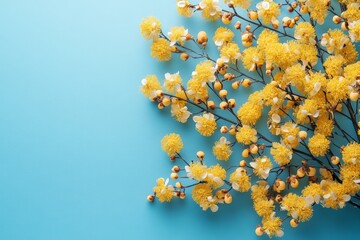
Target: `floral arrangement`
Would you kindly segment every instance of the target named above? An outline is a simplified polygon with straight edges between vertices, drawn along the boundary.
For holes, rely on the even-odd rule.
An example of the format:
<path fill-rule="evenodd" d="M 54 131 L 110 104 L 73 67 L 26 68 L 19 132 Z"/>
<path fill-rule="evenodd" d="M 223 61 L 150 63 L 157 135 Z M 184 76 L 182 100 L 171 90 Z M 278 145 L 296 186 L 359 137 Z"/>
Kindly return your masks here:
<path fill-rule="evenodd" d="M 213 145 L 213 156 L 219 162 L 215 165 L 207 165 L 204 151 L 198 151 L 196 160 L 185 160 L 181 154 L 184 144 L 179 134 L 170 133 L 161 140 L 161 146 L 173 163 L 170 176 L 175 184 L 169 185 L 169 179 L 159 178 L 152 194 L 146 198 L 152 203 L 155 199 L 161 202 L 171 201 L 175 198 L 185 199 L 188 194 L 204 210 L 216 212 L 221 204 L 231 204 L 233 193 L 250 191 L 254 209 L 262 219 L 261 224 L 254 227 L 256 235 L 283 236 L 282 226 L 287 222 L 293 227 L 312 218 L 314 204 L 327 208 L 340 209 L 348 205 L 360 208 L 360 124 L 359 113 L 360 65 L 356 44 L 360 39 L 360 2 L 356 0 L 341 0 L 337 1 L 323 0 L 265 0 L 261 1 L 241 0 L 203 0 L 195 4 L 185 0 L 176 0 L 176 9 L 181 16 L 190 17 L 199 12 L 206 21 L 222 21 L 221 26 L 212 34 L 202 31 L 194 33 L 182 26 L 172 27 L 167 34 L 163 32 L 161 22 L 155 17 L 146 17 L 140 24 L 141 35 L 151 42 L 151 56 L 160 61 L 170 61 L 176 54 L 183 62 L 192 60 L 195 64 L 191 77 L 186 81 L 180 73 L 166 73 L 162 85 L 155 74 L 144 77 L 140 88 L 143 94 L 161 109 L 169 109 L 175 120 L 184 124 L 193 119 L 197 133 L 207 138 L 219 131 L 221 136 Z M 240 151 L 243 158 L 225 169 L 223 162 L 229 160 L 234 151 Z M 261 132 L 257 126 L 261 117 L 268 115 L 267 131 Z M 214 44 L 218 50 L 217 57 L 211 57 L 208 50 L 208 44 Z M 332 26 L 321 33 L 320 26 L 325 23 Z M 236 100 L 246 97 L 247 101 L 239 107 Z M 242 88 L 254 89 L 248 97 Z"/>

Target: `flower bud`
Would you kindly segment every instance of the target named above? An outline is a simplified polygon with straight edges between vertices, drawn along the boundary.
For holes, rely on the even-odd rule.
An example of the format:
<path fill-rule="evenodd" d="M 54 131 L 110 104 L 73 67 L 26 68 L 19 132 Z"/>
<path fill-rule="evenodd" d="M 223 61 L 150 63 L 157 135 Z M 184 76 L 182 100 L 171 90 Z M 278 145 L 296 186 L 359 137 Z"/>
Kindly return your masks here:
<path fill-rule="evenodd" d="M 227 90 L 223 89 L 219 91 L 219 96 L 222 98 L 226 98 L 228 93 Z"/>
<path fill-rule="evenodd" d="M 306 131 L 300 131 L 298 134 L 298 135 L 301 140 L 305 140 L 306 139 L 308 134 L 307 133 Z"/>
<path fill-rule="evenodd" d="M 241 27 L 241 22 L 237 21 L 234 25 L 235 30 L 236 29 L 240 29 Z"/>
<path fill-rule="evenodd" d="M 335 15 L 334 15 L 332 19 L 332 21 L 336 24 L 338 24 L 342 22 L 342 20 L 339 16 Z"/>
<path fill-rule="evenodd" d="M 251 10 L 248 12 L 248 16 L 250 20 L 257 20 L 258 19 L 258 15 L 257 11 Z"/>
<path fill-rule="evenodd" d="M 332 156 L 331 159 L 331 163 L 335 165 L 338 165 L 340 161 L 339 157 L 335 156 Z"/>
<path fill-rule="evenodd" d="M 236 100 L 234 99 L 230 99 L 228 100 L 229 108 L 234 108 L 236 105 Z"/>
<path fill-rule="evenodd" d="M 251 80 L 247 78 L 245 79 L 243 79 L 242 82 L 242 86 L 246 88 L 251 86 L 252 84 Z"/>
<path fill-rule="evenodd" d="M 178 173 L 180 171 L 180 167 L 176 165 L 172 167 L 172 172 Z"/>
<path fill-rule="evenodd" d="M 296 177 L 303 178 L 304 177 L 306 173 L 304 168 L 302 167 L 300 167 L 297 171 L 296 175 L 298 176 Z"/>
<path fill-rule="evenodd" d="M 245 160 L 241 160 L 239 164 L 241 167 L 245 167 L 246 165 L 246 161 Z"/>
<path fill-rule="evenodd" d="M 228 194 L 225 194 L 224 201 L 226 204 L 230 204 L 232 201 L 232 195 L 230 193 L 226 193 Z"/>
<path fill-rule="evenodd" d="M 223 85 L 221 82 L 222 81 L 216 80 L 214 83 L 214 89 L 218 91 L 220 91 L 222 89 Z"/>
<path fill-rule="evenodd" d="M 200 31 L 197 36 L 197 42 L 202 45 L 206 44 L 208 40 L 208 39 L 207 35 L 205 31 Z"/>
<path fill-rule="evenodd" d="M 223 14 L 221 19 L 224 24 L 227 25 L 231 23 L 232 17 L 233 17 L 231 13 L 226 13 L 224 14 Z"/>
<path fill-rule="evenodd" d="M 242 152 L 242 157 L 246 158 L 249 157 L 250 153 L 249 149 L 244 149 Z"/>
<path fill-rule="evenodd" d="M 264 233 L 264 229 L 260 226 L 258 226 L 255 230 L 255 234 L 258 236 L 262 236 Z"/>
<path fill-rule="evenodd" d="M 315 176 L 316 172 L 316 168 L 312 167 L 309 167 L 307 174 L 310 178 L 311 177 Z"/>
<path fill-rule="evenodd" d="M 286 18 L 285 16 L 282 20 L 282 23 L 284 27 L 288 27 L 291 23 L 291 19 L 290 18 L 286 16 Z"/>
<path fill-rule="evenodd" d="M 182 188 L 182 186 L 181 182 L 176 182 L 175 187 L 178 188 Z"/>
<path fill-rule="evenodd" d="M 220 132 L 223 134 L 225 134 L 229 131 L 227 126 L 223 126 L 220 128 Z"/>
<path fill-rule="evenodd" d="M 236 90 L 237 89 L 238 89 L 241 83 L 239 82 L 241 81 L 236 81 L 232 83 L 232 88 Z"/>
<path fill-rule="evenodd" d="M 198 151 L 196 154 L 197 158 L 201 161 L 204 159 L 205 153 L 202 151 Z"/>
<path fill-rule="evenodd" d="M 181 53 L 180 55 L 180 59 L 184 61 L 185 61 L 189 59 L 189 54 L 187 53 Z"/>
<path fill-rule="evenodd" d="M 153 202 L 155 198 L 155 196 L 153 195 L 149 195 L 148 194 L 147 199 L 149 202 Z"/>
<path fill-rule="evenodd" d="M 208 101 L 207 103 L 207 107 L 213 110 L 216 109 L 216 103 L 215 105 L 214 101 Z"/>
<path fill-rule="evenodd" d="M 296 228 L 297 227 L 299 222 L 297 222 L 299 221 L 295 219 L 291 219 L 290 222 L 290 226 L 294 228 Z"/>
<path fill-rule="evenodd" d="M 183 199 L 182 200 L 186 198 L 186 196 L 185 192 L 181 192 L 179 197 L 181 198 L 179 199 Z"/>
<path fill-rule="evenodd" d="M 359 93 L 357 92 L 352 91 L 349 96 L 350 100 L 353 101 L 357 101 L 359 98 Z"/>
<path fill-rule="evenodd" d="M 176 180 L 174 179 L 178 179 L 178 174 L 175 172 L 174 172 L 170 174 L 170 178 Z"/>
<path fill-rule="evenodd" d="M 228 109 L 229 106 L 227 102 L 226 101 L 222 101 L 219 106 L 220 108 L 220 109 L 224 110 Z"/>
<path fill-rule="evenodd" d="M 250 147 L 250 153 L 252 154 L 256 154 L 258 151 L 258 146 L 255 144 L 251 144 Z"/>
<path fill-rule="evenodd" d="M 162 101 L 162 104 L 165 106 L 169 106 L 171 103 L 171 99 L 168 97 L 164 97 Z"/>

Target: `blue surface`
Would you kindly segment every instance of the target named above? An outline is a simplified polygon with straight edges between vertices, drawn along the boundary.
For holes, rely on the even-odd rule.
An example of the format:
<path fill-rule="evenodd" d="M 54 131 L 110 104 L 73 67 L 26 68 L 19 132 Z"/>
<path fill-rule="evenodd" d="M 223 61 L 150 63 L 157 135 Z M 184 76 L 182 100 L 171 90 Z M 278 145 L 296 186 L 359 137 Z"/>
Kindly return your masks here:
<path fill-rule="evenodd" d="M 160 139 L 170 131 L 181 132 L 185 143 L 185 156 L 191 158 L 200 147 L 210 155 L 211 139 L 205 139 L 196 134 L 192 124 L 184 126 L 174 121 L 167 113 L 160 111 L 139 93 L 140 80 L 149 73 L 158 74 L 161 79 L 164 73 L 178 71 L 176 63 L 159 63 L 149 57 L 149 44 L 140 37 L 138 26 L 142 18 L 149 15 L 156 15 L 164 24 L 166 30 L 171 26 L 184 24 L 196 30 L 213 28 L 209 24 L 181 18 L 176 13 L 174 1 L 165 0 L 157 1 L 75 0 L 15 0 L 9 1 L 1 0 L 0 5 L 0 240 L 111 239 L 218 239 L 222 237 L 233 239 L 255 239 L 254 228 L 261 221 L 254 212 L 248 194 L 235 194 L 232 206 L 221 206 L 218 213 L 203 212 L 191 199 L 165 204 L 149 204 L 145 198 L 151 191 L 157 177 L 169 175 L 171 164 L 160 148 Z M 316 208 L 312 221 L 300 225 L 296 230 L 286 227 L 284 239 L 338 239 L 344 236 L 348 239 L 358 239 L 359 211 L 347 206 L 346 210 L 336 211 Z M 189 73 L 192 65 L 188 64 L 184 68 Z"/>

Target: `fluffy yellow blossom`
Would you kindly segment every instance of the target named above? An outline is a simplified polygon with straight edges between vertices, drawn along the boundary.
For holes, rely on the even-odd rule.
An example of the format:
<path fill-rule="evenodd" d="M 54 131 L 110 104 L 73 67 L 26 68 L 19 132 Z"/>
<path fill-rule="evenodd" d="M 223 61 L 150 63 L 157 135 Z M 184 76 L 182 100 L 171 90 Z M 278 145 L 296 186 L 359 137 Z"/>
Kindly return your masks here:
<path fill-rule="evenodd" d="M 350 23 L 349 24 L 349 36 L 352 42 L 356 42 L 360 41 L 360 20 L 356 20 L 358 21 L 354 21 Z"/>
<path fill-rule="evenodd" d="M 258 10 L 258 14 L 260 19 L 262 19 L 265 24 L 269 24 L 270 23 L 280 15 L 280 10 L 279 5 L 272 0 L 263 0 L 263 1 L 257 4 L 256 7 Z"/>
<path fill-rule="evenodd" d="M 314 66 L 316 65 L 318 61 L 317 50 L 315 46 L 316 45 L 306 44 L 301 44 L 297 47 L 299 47 L 299 54 L 298 59 L 301 60 L 304 66 L 311 65 L 309 66 Z"/>
<path fill-rule="evenodd" d="M 347 164 L 355 164 L 360 162 L 360 144 L 356 142 L 354 142 L 347 145 L 343 148 L 342 155 L 343 158 L 342 158 L 346 165 Z"/>
<path fill-rule="evenodd" d="M 316 36 L 314 27 L 309 23 L 307 22 L 301 22 L 297 24 L 295 28 L 294 36 L 300 43 L 311 44 L 316 44 L 315 37 Z"/>
<path fill-rule="evenodd" d="M 170 41 L 170 46 L 174 46 L 177 42 L 181 45 L 183 45 L 184 41 L 186 40 L 186 36 L 188 33 L 188 29 L 186 29 L 182 26 L 178 27 L 172 27 L 170 32 L 168 32 L 168 34 Z"/>
<path fill-rule="evenodd" d="M 324 207 L 329 208 L 335 208 L 333 209 L 343 208 L 345 205 L 351 198 L 348 194 L 346 194 L 347 191 L 345 187 L 341 184 L 337 182 L 328 180 L 322 180 L 320 184 L 323 190 L 323 199 L 322 203 Z"/>
<path fill-rule="evenodd" d="M 239 109 L 237 113 L 238 116 L 241 121 L 244 125 L 254 125 L 261 116 L 263 108 L 261 92 L 253 92 L 249 97 L 248 102 L 244 103 Z"/>
<path fill-rule="evenodd" d="M 218 164 L 217 165 L 211 166 L 207 171 L 207 175 L 205 179 L 203 180 L 205 181 L 214 189 L 216 189 L 222 186 L 223 186 L 225 178 L 226 178 L 226 170 L 223 168 Z"/>
<path fill-rule="evenodd" d="M 204 83 L 210 82 L 214 82 L 216 79 L 215 75 L 216 69 L 214 65 L 215 64 L 208 60 L 206 60 L 196 65 L 195 71 L 192 74 L 193 78 L 196 78 L 199 82 Z"/>
<path fill-rule="evenodd" d="M 320 24 L 323 24 L 326 17 L 327 17 L 328 13 L 328 5 L 329 1 L 327 0 L 307 0 L 306 2 L 306 6 L 307 6 L 310 13 L 310 17 L 316 21 Z"/>
<path fill-rule="evenodd" d="M 148 39 L 154 40 L 158 39 L 161 31 L 161 25 L 160 21 L 156 18 L 151 16 L 144 18 L 140 25 L 140 29 L 141 33 L 146 40 L 150 40 Z"/>
<path fill-rule="evenodd" d="M 177 121 L 182 123 L 186 123 L 191 114 L 191 112 L 189 112 L 187 106 L 184 106 L 178 103 L 173 103 L 171 106 L 171 114 Z"/>
<path fill-rule="evenodd" d="M 295 64 L 285 70 L 285 75 L 284 77 L 289 84 L 296 86 L 299 91 L 302 92 L 304 91 L 304 81 L 306 74 L 306 73 L 303 67 L 299 64 Z"/>
<path fill-rule="evenodd" d="M 251 127 L 247 125 L 243 125 L 242 127 L 238 127 L 237 130 L 236 135 L 236 139 L 239 143 L 246 144 L 256 143 L 258 139 L 256 135 L 257 135 L 257 133 L 256 129 Z"/>
<path fill-rule="evenodd" d="M 213 21 L 219 19 L 221 11 L 221 7 L 219 5 L 219 0 L 202 0 L 199 4 L 202 10 L 202 14 L 203 18 L 209 21 Z"/>
<path fill-rule="evenodd" d="M 164 152 L 165 151 L 168 155 L 170 157 L 176 156 L 175 155 L 176 153 L 180 153 L 180 152 L 183 147 L 183 143 L 181 138 L 179 134 L 171 133 L 171 134 L 164 136 L 161 141 L 161 145 Z"/>
<path fill-rule="evenodd" d="M 279 217 L 275 217 L 275 212 L 273 212 L 270 216 L 270 217 L 263 218 L 262 222 L 263 226 L 263 230 L 264 229 L 266 234 L 270 237 L 274 236 L 278 237 L 282 237 L 284 234 L 284 233 L 281 228 L 282 224 L 282 222 L 280 218 Z"/>
<path fill-rule="evenodd" d="M 158 60 L 159 61 L 167 61 L 171 60 L 172 56 L 173 47 L 169 45 L 171 44 L 165 39 L 161 38 L 160 39 L 154 40 L 151 46 L 151 56 Z"/>
<path fill-rule="evenodd" d="M 280 90 L 275 84 L 271 83 L 270 83 L 266 85 L 261 92 L 263 97 L 263 102 L 265 106 L 276 105 L 278 105 L 276 106 L 282 105 L 285 95 L 284 91 Z"/>
<path fill-rule="evenodd" d="M 202 181 L 206 178 L 208 173 L 207 172 L 207 167 L 199 162 L 193 162 L 189 164 L 191 165 L 185 166 L 185 169 L 188 177 L 194 179 L 198 181 Z"/>
<path fill-rule="evenodd" d="M 174 189 L 173 186 L 169 185 L 168 184 L 169 179 L 164 180 L 164 178 L 159 178 L 157 181 L 157 186 L 156 186 L 153 188 L 155 195 L 159 200 L 161 202 L 166 202 L 164 201 L 170 202 L 172 199 L 174 195 L 173 193 Z"/>
<path fill-rule="evenodd" d="M 272 167 L 273 166 L 271 161 L 268 157 L 264 156 L 257 158 L 252 162 L 250 162 L 251 167 L 253 168 L 254 174 L 261 178 L 266 179 L 269 175 L 270 171 Z"/>
<path fill-rule="evenodd" d="M 180 15 L 186 17 L 191 17 L 193 14 L 193 10 L 189 1 L 185 0 L 177 0 L 177 10 L 179 14 Z"/>
<path fill-rule="evenodd" d="M 211 187 L 207 184 L 199 184 L 195 186 L 192 191 L 192 197 L 193 199 L 204 211 L 208 209 L 209 207 L 211 210 L 211 211 L 215 212 L 218 210 L 216 199 L 213 198 L 212 191 Z"/>
<path fill-rule="evenodd" d="M 239 58 L 240 60 L 241 56 L 239 45 L 234 42 L 231 42 L 223 46 L 222 47 L 220 51 L 220 55 L 224 62 L 228 62 L 235 63 Z"/>
<path fill-rule="evenodd" d="M 217 127 L 216 121 L 213 114 L 209 113 L 204 113 L 203 116 L 194 116 L 193 119 L 195 121 L 196 125 L 196 129 L 201 135 L 206 136 L 210 136 L 213 134 Z"/>
<path fill-rule="evenodd" d="M 302 196 L 304 196 L 306 201 L 308 205 L 311 205 L 315 203 L 318 204 L 320 203 L 321 197 L 323 195 L 323 191 L 321 186 L 317 183 L 310 183 L 309 185 L 305 187 L 302 191 Z"/>
<path fill-rule="evenodd" d="M 254 202 L 259 201 L 263 199 L 267 199 L 268 192 L 269 188 L 270 187 L 266 181 L 262 180 L 260 181 L 259 181 L 251 187 L 251 197 Z"/>
<path fill-rule="evenodd" d="M 348 65 L 344 68 L 344 75 L 346 79 L 352 83 L 356 81 L 360 76 L 360 61 L 357 61 L 356 63 Z"/>
<path fill-rule="evenodd" d="M 350 42 L 349 41 L 339 52 L 339 54 L 343 56 L 345 60 L 345 63 L 346 65 L 349 64 L 356 62 L 358 59 L 358 53 L 354 44 Z"/>
<path fill-rule="evenodd" d="M 314 136 L 309 139 L 308 146 L 310 151 L 315 157 L 320 156 L 324 156 L 329 149 L 330 145 L 330 141 L 322 134 L 318 133 L 317 132 Z"/>
<path fill-rule="evenodd" d="M 213 39 L 214 42 L 217 47 L 221 47 L 229 42 L 231 42 L 234 37 L 234 33 L 229 29 L 224 27 L 219 27 L 215 32 Z"/>
<path fill-rule="evenodd" d="M 308 117 L 310 116 L 316 118 L 318 117 L 320 112 L 319 107 L 319 102 L 318 102 L 314 99 L 306 99 L 302 105 L 299 108 L 296 114 L 296 119 L 298 123 L 304 123 L 306 122 Z"/>
<path fill-rule="evenodd" d="M 323 65 L 327 74 L 333 77 L 337 76 L 341 76 L 343 73 L 343 66 L 345 62 L 345 60 L 341 55 L 337 55 L 335 56 L 329 56 L 325 61 Z"/>
<path fill-rule="evenodd" d="M 242 61 L 245 68 L 250 71 L 255 71 L 256 69 L 261 67 L 264 63 L 264 59 L 263 52 L 260 51 L 258 47 L 249 47 L 243 51 L 242 57 Z"/>
<path fill-rule="evenodd" d="M 341 30 L 337 29 L 332 29 L 334 30 L 330 30 L 326 33 L 322 35 L 321 41 L 321 45 L 326 47 L 327 51 L 330 53 L 339 54 L 342 48 L 343 49 L 349 42 L 350 44 L 350 40 L 349 37 L 344 34 Z"/>
<path fill-rule="evenodd" d="M 206 102 L 206 101 L 208 98 L 208 91 L 205 83 L 200 81 L 198 78 L 194 77 L 188 81 L 187 86 L 187 96 L 195 102 Z"/>
<path fill-rule="evenodd" d="M 259 50 L 263 51 L 267 48 L 269 44 L 278 43 L 279 41 L 279 36 L 274 32 L 267 29 L 264 29 L 259 35 L 257 41 L 257 45 L 258 43 Z"/>
<path fill-rule="evenodd" d="M 328 98 L 333 105 L 336 105 L 337 102 L 342 101 L 348 97 L 349 90 L 348 86 L 349 84 L 347 80 L 346 82 L 346 79 L 342 77 L 334 77 L 328 81 L 326 90 Z"/>
<path fill-rule="evenodd" d="M 295 124 L 289 121 L 283 124 L 280 129 L 280 133 L 282 137 L 283 143 L 292 147 L 290 148 L 295 148 L 298 146 L 299 142 L 298 138 L 297 137 L 300 130 L 300 128 Z"/>
<path fill-rule="evenodd" d="M 269 200 L 265 198 L 258 201 L 254 202 L 254 208 L 257 214 L 261 217 L 270 217 L 270 216 L 273 212 L 275 208 L 274 202 L 273 200 Z"/>
<path fill-rule="evenodd" d="M 356 3 L 347 4 L 347 8 L 346 11 L 342 12 L 341 17 L 345 18 L 349 21 L 347 22 L 352 22 L 358 20 L 359 20 L 360 12 L 360 2 Z"/>
<path fill-rule="evenodd" d="M 156 91 L 162 89 L 161 85 L 158 79 L 155 75 L 149 75 L 141 81 L 142 84 L 140 89 L 141 91 L 144 95 L 146 97 L 153 101 L 153 99 L 156 95 Z"/>
<path fill-rule="evenodd" d="M 291 218 L 296 219 L 297 219 L 302 222 L 307 221 L 312 217 L 312 213 L 313 213 L 311 206 L 306 202 L 305 198 L 304 198 L 292 193 L 288 193 L 285 197 L 284 196 L 281 202 L 281 209 L 284 210 L 288 211 L 288 215 L 293 217 Z"/>
<path fill-rule="evenodd" d="M 217 160 L 223 160 L 227 161 L 231 155 L 232 153 L 231 147 L 230 146 L 230 142 L 224 137 L 222 137 L 218 140 L 220 141 L 215 142 L 215 144 L 213 147 L 213 153 L 215 156 Z"/>
<path fill-rule="evenodd" d="M 310 72 L 310 75 L 307 75 L 305 78 L 305 86 L 304 91 L 310 96 L 312 96 L 316 94 L 321 90 L 326 88 L 327 79 L 326 78 L 324 74 L 320 72 Z"/>
<path fill-rule="evenodd" d="M 281 166 L 288 164 L 291 161 L 292 157 L 292 150 L 288 147 L 286 145 L 275 142 L 272 143 L 272 149 L 271 147 L 270 153 L 274 158 L 275 162 L 279 164 Z"/>
<path fill-rule="evenodd" d="M 171 93 L 175 93 L 181 91 L 182 78 L 181 77 L 179 73 L 180 72 L 178 72 L 174 74 L 166 73 L 165 76 L 164 87 L 167 91 Z"/>
<path fill-rule="evenodd" d="M 246 170 L 245 168 L 239 167 L 230 175 L 230 181 L 234 190 L 241 192 L 245 192 L 249 190 L 251 186 L 250 177 L 247 175 Z"/>
<path fill-rule="evenodd" d="M 360 191 L 360 162 L 359 162 L 355 164 L 345 164 L 341 167 L 340 176 L 343 182 L 343 184 L 346 190 L 346 194 L 353 195 Z"/>
<path fill-rule="evenodd" d="M 229 2 L 234 3 L 232 4 L 236 7 L 240 7 L 244 9 L 248 9 L 250 7 L 252 0 L 224 0 L 225 3 L 231 3 Z"/>
<path fill-rule="evenodd" d="M 316 125 L 315 132 L 318 133 L 319 133 L 327 137 L 330 136 L 331 136 L 334 125 L 332 118 L 330 118 L 328 112 L 324 111 L 326 112 L 321 113 L 317 119 L 316 121 Z"/>
<path fill-rule="evenodd" d="M 265 56 L 266 62 L 268 62 L 277 65 L 280 69 L 285 69 L 293 65 L 296 60 L 290 57 L 289 58 L 289 54 L 290 50 L 287 44 L 277 43 L 270 43 L 265 50 Z"/>

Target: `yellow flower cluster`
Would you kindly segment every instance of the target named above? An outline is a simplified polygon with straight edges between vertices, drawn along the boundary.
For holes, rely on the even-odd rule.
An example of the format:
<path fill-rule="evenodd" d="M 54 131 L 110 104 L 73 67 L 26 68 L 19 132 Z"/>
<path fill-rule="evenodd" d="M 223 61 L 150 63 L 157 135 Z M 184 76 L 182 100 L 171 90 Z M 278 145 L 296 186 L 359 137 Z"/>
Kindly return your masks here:
<path fill-rule="evenodd" d="M 179 134 L 171 133 L 161 140 L 161 147 L 176 164 L 171 169 L 170 179 L 178 181 L 172 186 L 163 178 L 159 178 L 152 194 L 147 197 L 149 201 L 167 202 L 175 198 L 184 199 L 188 193 L 203 210 L 218 211 L 221 204 L 232 204 L 232 194 L 250 191 L 255 212 L 262 218 L 254 233 L 259 236 L 265 234 L 269 237 L 281 237 L 284 233 L 282 227 L 297 227 L 300 223 L 310 220 L 313 215 L 313 205 L 336 209 L 351 205 L 360 208 L 360 121 L 359 117 L 360 75 L 360 63 L 356 47 L 360 39 L 360 2 L 353 0 L 339 0 L 341 8 L 333 8 L 328 0 L 303 0 L 284 3 L 274 0 L 262 0 L 253 4 L 256 8 L 247 10 L 247 17 L 236 8 L 249 9 L 252 0 L 224 0 L 225 5 L 218 0 L 199 0 L 195 3 L 185 0 L 176 0 L 176 9 L 181 16 L 189 17 L 198 12 L 208 21 L 219 21 L 213 33 L 203 31 L 193 34 L 184 26 L 171 27 L 166 36 L 159 21 L 154 17 L 146 17 L 140 25 L 141 35 L 151 41 L 151 54 L 156 60 L 169 61 L 176 56 L 187 65 L 181 72 L 166 73 L 162 82 L 154 75 L 149 75 L 142 80 L 141 92 L 162 110 L 169 111 L 176 121 L 192 126 L 211 143 L 212 153 L 209 157 L 202 150 L 196 153 L 197 160 L 183 158 L 183 143 Z M 236 165 L 231 163 L 238 154 L 243 159 Z M 332 20 L 331 29 L 328 25 L 318 26 Z M 187 121 L 192 114 L 193 124 Z"/>

